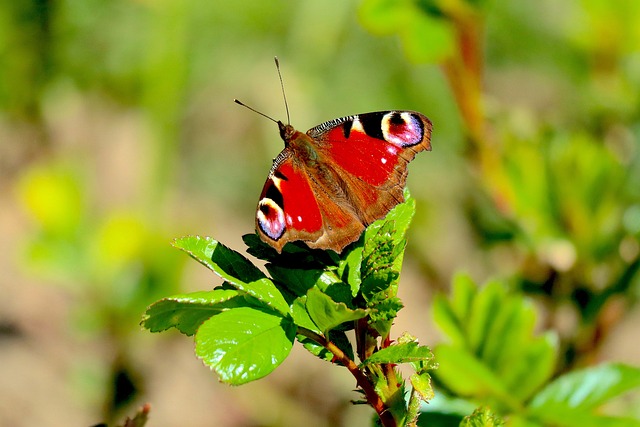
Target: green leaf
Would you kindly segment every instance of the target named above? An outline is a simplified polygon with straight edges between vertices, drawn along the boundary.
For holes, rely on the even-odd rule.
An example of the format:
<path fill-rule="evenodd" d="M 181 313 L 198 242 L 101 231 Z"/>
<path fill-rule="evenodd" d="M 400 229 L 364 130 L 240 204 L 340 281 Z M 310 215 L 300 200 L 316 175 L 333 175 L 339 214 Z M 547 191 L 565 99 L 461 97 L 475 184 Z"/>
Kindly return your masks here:
<path fill-rule="evenodd" d="M 288 355 L 293 345 L 296 329 L 295 325 L 289 319 L 276 314 L 248 307 L 242 307 L 225 311 L 211 318 L 203 323 L 196 333 L 196 354 L 207 365 L 218 374 L 221 382 L 236 385 L 243 384 L 263 377 L 272 372 Z"/>
<path fill-rule="evenodd" d="M 410 376 L 410 382 L 412 386 L 414 391 L 419 395 L 420 399 L 426 402 L 430 401 L 435 395 L 432 385 L 431 380 L 431 375 L 426 372 L 421 373 L 415 373 Z"/>
<path fill-rule="evenodd" d="M 607 421 L 603 418 L 592 413 L 602 405 L 623 394 L 640 387 L 640 368 L 618 363 L 611 363 L 568 373 L 558 378 L 543 389 L 533 398 L 529 406 L 531 414 L 548 422 L 560 425 L 574 426 L 616 425 L 616 419 L 612 417 L 606 417 Z M 635 424 L 624 424 L 629 426 L 640 425 L 640 421 Z M 604 424 L 595 424 L 599 422 Z"/>
<path fill-rule="evenodd" d="M 459 425 L 461 427 L 500 427 L 505 425 L 504 421 L 499 417 L 491 412 L 489 408 L 483 407 L 477 409 L 470 415 L 464 418 Z"/>
<path fill-rule="evenodd" d="M 394 222 L 390 221 L 377 228 L 375 233 L 365 241 L 361 271 L 362 282 L 361 285 L 361 292 L 366 302 L 372 299 L 379 293 L 385 292 L 396 285 L 399 277 L 400 265 L 395 264 L 401 255 L 396 252 L 393 240 L 393 232 Z M 400 247 L 401 254 L 403 247 Z M 396 292 L 392 292 L 392 297 Z"/>
<path fill-rule="evenodd" d="M 502 380 L 483 363 L 466 350 L 447 345 L 439 345 L 434 350 L 435 357 L 439 364 L 438 369 L 435 374 L 446 386 L 458 395 L 467 397 L 492 395 L 501 400 L 506 405 L 512 408 L 519 408 L 519 403 L 511 394 Z"/>
<path fill-rule="evenodd" d="M 421 8 L 416 2 L 409 0 L 364 0 L 360 8 L 359 15 L 362 25 L 374 34 L 387 35 L 396 33 L 400 36 L 407 57 L 416 62 L 438 62 L 451 55 L 454 48 L 454 32 L 451 22 L 443 15 L 441 10 L 435 7 Z"/>
<path fill-rule="evenodd" d="M 292 304 L 290 308 L 290 312 L 295 324 L 300 327 L 308 329 L 319 334 L 322 334 L 322 332 L 313 321 L 308 313 L 306 305 L 307 297 L 308 296 L 304 295 L 295 299 Z"/>
<path fill-rule="evenodd" d="M 362 309 L 352 310 L 343 303 L 338 303 L 334 301 L 327 295 L 316 288 L 311 288 L 307 294 L 306 308 L 311 318 L 320 330 L 326 333 L 343 323 L 349 321 L 357 320 L 366 316 L 368 311 Z"/>
<path fill-rule="evenodd" d="M 426 362 L 433 359 L 433 354 L 428 346 L 420 346 L 417 342 L 413 341 L 412 342 L 398 343 L 385 348 L 381 349 L 374 353 L 359 365 L 361 366 L 365 366 L 373 364 L 395 364 L 424 361 Z"/>
<path fill-rule="evenodd" d="M 409 191 L 405 190 L 404 196 L 406 201 L 397 205 L 383 218 L 370 225 L 365 231 L 364 236 L 366 241 L 376 238 L 376 235 L 379 234 L 381 228 L 387 223 L 393 223 L 390 230 L 388 231 L 394 246 L 400 245 L 404 239 L 409 226 L 415 213 L 416 205 L 415 199 L 411 198 Z"/>
<path fill-rule="evenodd" d="M 436 323 L 447 335 L 451 344 L 441 349 L 435 348 L 436 355 L 444 351 L 449 355 L 440 357 L 440 369 L 434 375 L 450 389 L 467 396 L 486 399 L 488 390 L 505 405 L 512 408 L 522 406 L 552 375 L 555 367 L 558 343 L 554 333 L 549 332 L 541 336 L 535 336 L 536 316 L 533 305 L 519 294 L 509 292 L 506 286 L 499 282 L 490 282 L 480 289 L 467 276 L 456 276 L 450 300 L 440 296 L 435 300 L 433 313 Z M 473 380 L 468 380 L 461 373 L 470 366 L 476 366 L 480 375 Z"/>
<path fill-rule="evenodd" d="M 256 233 L 250 233 L 242 236 L 243 241 L 247 247 L 247 253 L 259 259 L 267 261 L 271 261 L 275 259 L 279 256 L 278 252 L 273 248 L 261 240 Z"/>
<path fill-rule="evenodd" d="M 243 256 L 213 239 L 207 237 L 203 238 L 198 236 L 188 236 L 174 240 L 174 246 L 184 251 L 211 270 L 234 287 L 249 294 L 283 314 L 288 314 L 289 307 L 283 296 L 273 283 L 255 266 Z"/>
<path fill-rule="evenodd" d="M 352 295 L 356 295 L 360 289 L 361 283 L 361 268 L 363 249 L 363 244 L 354 247 L 346 253 L 346 255 L 339 263 L 337 273 L 342 280 L 350 286 Z"/>
<path fill-rule="evenodd" d="M 473 300 L 477 291 L 477 287 L 469 276 L 461 274 L 457 274 L 453 279 L 451 295 L 448 300 L 444 295 L 440 294 L 436 295 L 433 306 L 433 313 L 434 321 L 442 331 L 454 345 L 463 346 L 467 346 L 467 336 L 466 327 L 470 313 Z"/>
<path fill-rule="evenodd" d="M 328 295 L 337 302 L 343 302 L 350 305 L 353 296 L 350 287 L 343 282 L 339 278 L 332 269 L 303 269 L 284 267 L 268 263 L 266 267 L 274 280 L 284 284 L 286 288 L 297 296 L 305 295 L 311 287 L 316 287 Z"/>
<path fill-rule="evenodd" d="M 193 335 L 201 324 L 209 318 L 231 308 L 249 305 L 242 293 L 236 290 L 215 289 L 211 291 L 198 292 L 168 297 L 157 301 L 148 308 L 141 322 L 143 326 L 153 332 L 159 332 L 174 327 L 186 335 Z"/>
<path fill-rule="evenodd" d="M 283 283 L 287 289 L 297 296 L 301 296 L 306 294 L 308 290 L 314 286 L 320 280 L 324 273 L 324 271 L 319 269 L 304 269 L 285 267 L 273 264 L 267 264 L 266 266 L 267 270 L 273 279 L 278 282 Z"/>

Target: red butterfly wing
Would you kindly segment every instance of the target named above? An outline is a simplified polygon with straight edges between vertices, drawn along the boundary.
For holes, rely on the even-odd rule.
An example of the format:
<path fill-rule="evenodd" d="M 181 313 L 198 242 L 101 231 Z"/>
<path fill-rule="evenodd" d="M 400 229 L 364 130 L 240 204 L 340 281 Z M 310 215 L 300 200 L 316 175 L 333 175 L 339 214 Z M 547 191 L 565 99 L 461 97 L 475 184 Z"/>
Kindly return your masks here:
<path fill-rule="evenodd" d="M 256 217 L 256 229 L 261 238 L 280 252 L 288 241 L 304 240 L 311 247 L 327 248 L 338 245 L 345 246 L 353 240 L 347 242 L 332 240 L 332 226 L 340 229 L 351 229 L 353 234 L 359 235 L 364 228 L 352 213 L 342 210 L 327 192 L 323 191 L 309 175 L 300 159 L 294 156 L 292 150 L 285 148 L 276 159 L 262 192 L 258 206 Z M 329 222 L 333 225 L 326 228 Z M 331 221 L 326 220 L 331 216 Z"/>
<path fill-rule="evenodd" d="M 256 217 L 256 228 L 260 237 L 279 251 L 288 241 L 303 240 L 312 248 L 331 249 L 339 253 L 348 244 L 358 239 L 365 226 L 387 214 L 394 206 L 403 201 L 403 191 L 407 174 L 407 165 L 419 151 L 430 149 L 431 122 L 420 113 L 407 111 L 392 111 L 370 113 L 333 120 L 317 126 L 302 134 L 289 125 L 279 124 L 281 135 L 285 142 L 285 148 L 276 159 L 261 194 Z"/>
<path fill-rule="evenodd" d="M 431 150 L 430 140 L 432 125 L 428 118 L 420 113 L 411 111 L 384 111 L 345 117 L 328 122 L 310 129 L 307 133 L 317 144 L 318 151 L 322 153 L 325 161 L 332 165 L 344 179 L 348 195 L 359 217 L 365 226 L 387 214 L 390 209 L 404 200 L 403 194 L 407 173 L 407 165 L 419 151 Z"/>

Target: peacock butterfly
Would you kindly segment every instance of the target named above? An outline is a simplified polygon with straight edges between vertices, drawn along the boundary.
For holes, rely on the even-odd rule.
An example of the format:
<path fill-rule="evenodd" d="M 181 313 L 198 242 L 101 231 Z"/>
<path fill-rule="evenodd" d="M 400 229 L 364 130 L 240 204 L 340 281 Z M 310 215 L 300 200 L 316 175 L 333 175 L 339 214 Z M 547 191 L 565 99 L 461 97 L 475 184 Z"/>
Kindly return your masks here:
<path fill-rule="evenodd" d="M 276 122 L 285 147 L 274 160 L 258 203 L 256 217 L 256 230 L 260 238 L 279 252 L 287 242 L 302 240 L 311 248 L 331 249 L 339 253 L 349 244 L 357 240 L 367 225 L 383 217 L 396 205 L 404 201 L 403 192 L 408 172 L 407 166 L 419 151 L 430 150 L 432 122 L 420 112 L 392 110 L 353 115 L 327 121 L 303 133 L 296 130 L 289 123 L 289 114 L 287 106 L 287 125 L 249 107 L 239 101 L 234 101 Z M 276 63 L 282 86 L 282 79 L 277 58 Z"/>

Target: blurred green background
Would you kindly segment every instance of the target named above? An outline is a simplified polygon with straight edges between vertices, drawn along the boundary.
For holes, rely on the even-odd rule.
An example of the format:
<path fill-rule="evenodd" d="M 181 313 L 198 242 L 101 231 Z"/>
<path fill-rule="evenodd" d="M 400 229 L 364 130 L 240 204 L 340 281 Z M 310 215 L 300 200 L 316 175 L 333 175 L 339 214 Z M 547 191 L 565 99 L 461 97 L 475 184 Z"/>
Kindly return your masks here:
<path fill-rule="evenodd" d="M 640 2 L 591 0 L 498 2 L 489 0 L 240 2 L 189 0 L 3 0 L 0 4 L 0 360 L 0 425 L 83 425 L 120 419 L 144 402 L 152 403 L 151 425 L 296 426 L 369 425 L 369 408 L 350 406 L 355 385 L 347 373 L 312 358 L 299 347 L 271 377 L 239 388 L 224 387 L 193 356 L 192 342 L 174 334 L 150 335 L 137 325 L 146 306 L 165 295 L 214 287 L 207 271 L 170 246 L 172 238 L 188 234 L 209 235 L 240 251 L 242 235 L 253 231 L 255 205 L 272 160 L 282 147 L 275 124 L 232 103 L 234 97 L 278 119 L 286 118 L 273 58 L 279 56 L 294 127 L 302 130 L 339 116 L 386 109 L 413 109 L 425 113 L 434 122 L 433 152 L 419 156 L 411 165 L 408 186 L 418 202 L 400 293 L 406 304 L 395 327 L 397 335 L 406 329 L 430 346 L 439 340 L 429 315 L 432 292 L 447 289 L 453 273 L 467 270 L 477 281 L 499 276 L 538 302 L 540 328 L 558 329 L 564 350 L 557 372 L 610 359 L 639 364 L 637 299 L 640 286 Z"/>

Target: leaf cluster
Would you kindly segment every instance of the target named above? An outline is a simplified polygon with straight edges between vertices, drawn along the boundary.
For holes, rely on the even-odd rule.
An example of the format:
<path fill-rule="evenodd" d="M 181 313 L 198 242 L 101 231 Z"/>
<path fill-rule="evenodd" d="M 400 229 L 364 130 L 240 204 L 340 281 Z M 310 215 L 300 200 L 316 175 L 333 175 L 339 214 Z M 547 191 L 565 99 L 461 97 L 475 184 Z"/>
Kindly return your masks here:
<path fill-rule="evenodd" d="M 224 282 L 211 290 L 171 296 L 156 302 L 148 308 L 142 321 L 143 326 L 154 333 L 173 328 L 195 338 L 196 353 L 218 376 L 223 383 L 240 385 L 266 376 L 285 360 L 296 340 L 315 356 L 346 367 L 354 376 L 368 403 L 372 405 L 382 418 L 391 416 L 397 424 L 416 417 L 420 401 L 433 397 L 429 371 L 435 367 L 429 347 L 419 345 L 415 338 L 405 334 L 394 343 L 389 337 L 391 325 L 402 305 L 396 294 L 401 265 L 406 242 L 404 237 L 415 208 L 415 202 L 407 195 L 407 201 L 395 207 L 386 218 L 370 225 L 358 241 L 351 245 L 340 255 L 331 251 L 311 250 L 301 243 L 288 243 L 280 254 L 264 243 L 255 234 L 243 236 L 248 253 L 266 262 L 266 274 L 243 255 L 210 238 L 193 236 L 176 239 L 174 245 L 215 273 Z M 404 384 L 394 366 L 403 363 L 410 363 L 416 372 L 409 379 L 413 390 L 407 404 Z M 355 330 L 355 346 L 347 336 L 348 330 Z M 361 363 L 355 363 L 356 353 Z"/>
<path fill-rule="evenodd" d="M 532 304 L 520 294 L 509 291 L 504 282 L 492 281 L 479 288 L 468 276 L 459 276 L 455 279 L 452 295 L 448 298 L 439 295 L 434 304 L 434 317 L 437 324 L 448 338 L 448 342 L 439 345 L 433 350 L 440 367 L 435 373 L 435 382 L 447 397 L 430 407 L 431 414 L 458 412 L 460 418 L 470 407 L 487 406 L 509 420 L 510 425 L 523 426 L 638 426 L 640 421 L 628 418 L 608 416 L 601 413 L 601 407 L 616 398 L 640 386 L 640 368 L 617 363 L 609 363 L 564 374 L 553 378 L 558 352 L 558 338 L 551 332 L 536 334 L 536 313 Z M 460 404 L 461 400 L 467 402 L 467 406 Z"/>

